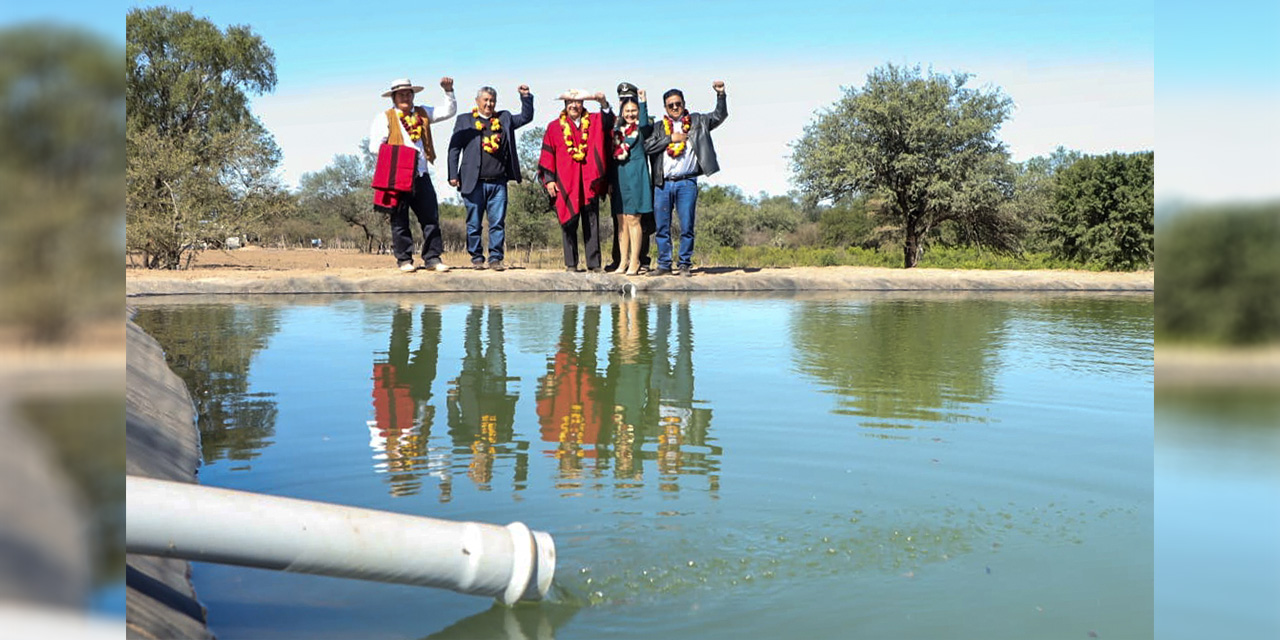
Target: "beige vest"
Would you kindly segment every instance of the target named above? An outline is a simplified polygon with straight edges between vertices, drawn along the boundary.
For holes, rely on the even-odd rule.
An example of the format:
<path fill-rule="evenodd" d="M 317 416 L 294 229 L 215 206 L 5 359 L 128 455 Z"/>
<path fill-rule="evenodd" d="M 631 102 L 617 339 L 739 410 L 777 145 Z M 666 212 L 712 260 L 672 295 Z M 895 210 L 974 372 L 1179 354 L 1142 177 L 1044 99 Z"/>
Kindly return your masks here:
<path fill-rule="evenodd" d="M 401 133 L 401 127 L 399 121 L 399 110 L 394 107 L 386 111 L 388 122 L 388 136 L 387 143 L 393 145 L 413 146 L 411 141 L 405 141 Z M 415 106 L 414 111 L 422 120 L 424 124 L 424 134 L 423 145 L 427 161 L 432 164 L 436 158 L 428 115 L 423 107 Z"/>

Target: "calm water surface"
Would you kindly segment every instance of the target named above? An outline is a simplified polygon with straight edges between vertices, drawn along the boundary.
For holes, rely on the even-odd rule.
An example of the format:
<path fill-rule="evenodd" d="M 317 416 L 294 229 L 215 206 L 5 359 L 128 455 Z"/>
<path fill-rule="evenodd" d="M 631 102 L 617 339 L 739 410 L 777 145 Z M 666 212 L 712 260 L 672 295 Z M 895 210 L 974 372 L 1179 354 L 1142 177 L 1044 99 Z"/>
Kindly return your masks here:
<path fill-rule="evenodd" d="M 1247 640 L 1269 640 L 1280 637 L 1280 513 L 1280 392 L 1266 390 L 1164 391 L 1156 393 L 1155 493 L 1156 629 L 1159 638 L 1173 640 L 1219 637 Z"/>
<path fill-rule="evenodd" d="M 517 520 L 555 535 L 559 557 L 554 602 L 504 609 L 485 599 L 423 589 L 197 563 L 193 582 L 219 638 L 545 638 L 654 637 L 901 638 L 1139 638 L 1153 635 L 1152 296 L 869 296 L 809 299 L 412 297 L 143 307 L 135 319 L 159 340 L 197 399 L 203 443 L 201 483 L 436 517 L 504 523 Z"/>

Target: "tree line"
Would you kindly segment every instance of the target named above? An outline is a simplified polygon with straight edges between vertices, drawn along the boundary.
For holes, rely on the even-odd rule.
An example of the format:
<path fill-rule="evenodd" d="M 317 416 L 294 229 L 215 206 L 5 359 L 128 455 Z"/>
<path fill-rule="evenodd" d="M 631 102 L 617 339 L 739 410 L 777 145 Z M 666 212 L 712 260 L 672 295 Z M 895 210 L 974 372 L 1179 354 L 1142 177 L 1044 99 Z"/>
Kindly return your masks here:
<path fill-rule="evenodd" d="M 1088 155 L 1060 147 L 1050 155 L 1015 163 L 997 135 L 1014 104 L 1000 89 L 969 89 L 967 73 L 943 74 L 888 64 L 871 72 L 862 87 L 845 89 L 845 96 L 815 117 L 792 147 L 791 166 L 796 189 L 786 195 L 749 195 L 736 186 L 700 185 L 698 249 L 702 263 L 765 266 L 777 264 L 841 264 L 1038 267 L 1042 266 L 1124 270 L 1152 268 L 1154 259 L 1153 152 Z M 131 10 L 128 15 L 127 248 L 150 268 L 179 268 L 198 247 L 219 247 L 230 235 L 307 247 L 313 238 L 370 252 L 389 252 L 390 234 L 387 218 L 372 211 L 369 187 L 374 160 L 362 144 L 355 154 L 338 154 L 324 169 L 303 175 L 297 191 L 289 191 L 274 174 L 281 155 L 270 134 L 247 109 L 247 95 L 274 89 L 274 53 L 246 26 L 218 27 L 191 14 L 162 7 Z M 518 146 L 525 182 L 510 187 L 506 233 L 513 257 L 560 246 L 552 205 L 532 178 L 543 130 L 534 126 L 521 133 Z M 465 240 L 464 211 L 458 201 L 441 202 L 441 224 L 447 251 L 460 250 Z M 613 231 L 606 217 L 601 233 Z"/>

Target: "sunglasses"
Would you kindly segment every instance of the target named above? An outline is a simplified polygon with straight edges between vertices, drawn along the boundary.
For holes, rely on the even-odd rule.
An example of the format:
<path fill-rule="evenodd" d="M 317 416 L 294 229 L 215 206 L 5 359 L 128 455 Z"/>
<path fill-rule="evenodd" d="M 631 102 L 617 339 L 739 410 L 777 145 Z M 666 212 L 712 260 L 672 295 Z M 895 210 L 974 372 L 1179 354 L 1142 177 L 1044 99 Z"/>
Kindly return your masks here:
<path fill-rule="evenodd" d="M 666 107 L 670 109 L 675 109 L 683 107 L 684 103 L 679 101 L 675 102 L 666 103 Z"/>

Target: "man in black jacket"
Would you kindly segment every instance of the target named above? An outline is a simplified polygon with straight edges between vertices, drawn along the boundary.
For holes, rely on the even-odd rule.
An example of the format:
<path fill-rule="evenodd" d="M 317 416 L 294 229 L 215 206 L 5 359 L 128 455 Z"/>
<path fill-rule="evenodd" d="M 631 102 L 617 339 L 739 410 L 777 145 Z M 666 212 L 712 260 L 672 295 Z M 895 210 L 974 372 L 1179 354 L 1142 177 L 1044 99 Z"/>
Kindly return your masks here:
<path fill-rule="evenodd" d="M 505 214 L 507 199 L 507 181 L 522 181 L 516 144 L 515 130 L 531 121 L 534 115 L 533 98 L 527 85 L 520 85 L 521 112 L 514 116 L 508 111 L 495 111 L 497 95 L 494 88 L 486 86 L 477 91 L 476 108 L 457 117 L 448 152 L 448 169 L 449 183 L 460 190 L 467 213 L 467 248 L 476 269 L 486 269 L 484 250 L 481 245 L 482 215 L 487 213 L 489 224 L 489 268 L 503 271 Z"/>
<path fill-rule="evenodd" d="M 714 174 L 719 168 L 710 132 L 727 118 L 726 96 L 723 81 L 715 81 L 712 86 L 717 95 L 716 109 L 710 113 L 688 113 L 683 94 L 679 89 L 670 89 L 663 96 L 665 115 L 654 127 L 653 135 L 646 140 L 645 151 L 649 156 L 654 187 L 654 210 L 659 263 L 650 276 L 670 275 L 672 266 L 671 213 L 673 205 L 679 217 L 680 230 L 679 267 L 681 275 L 690 277 L 695 235 L 697 176 Z"/>

